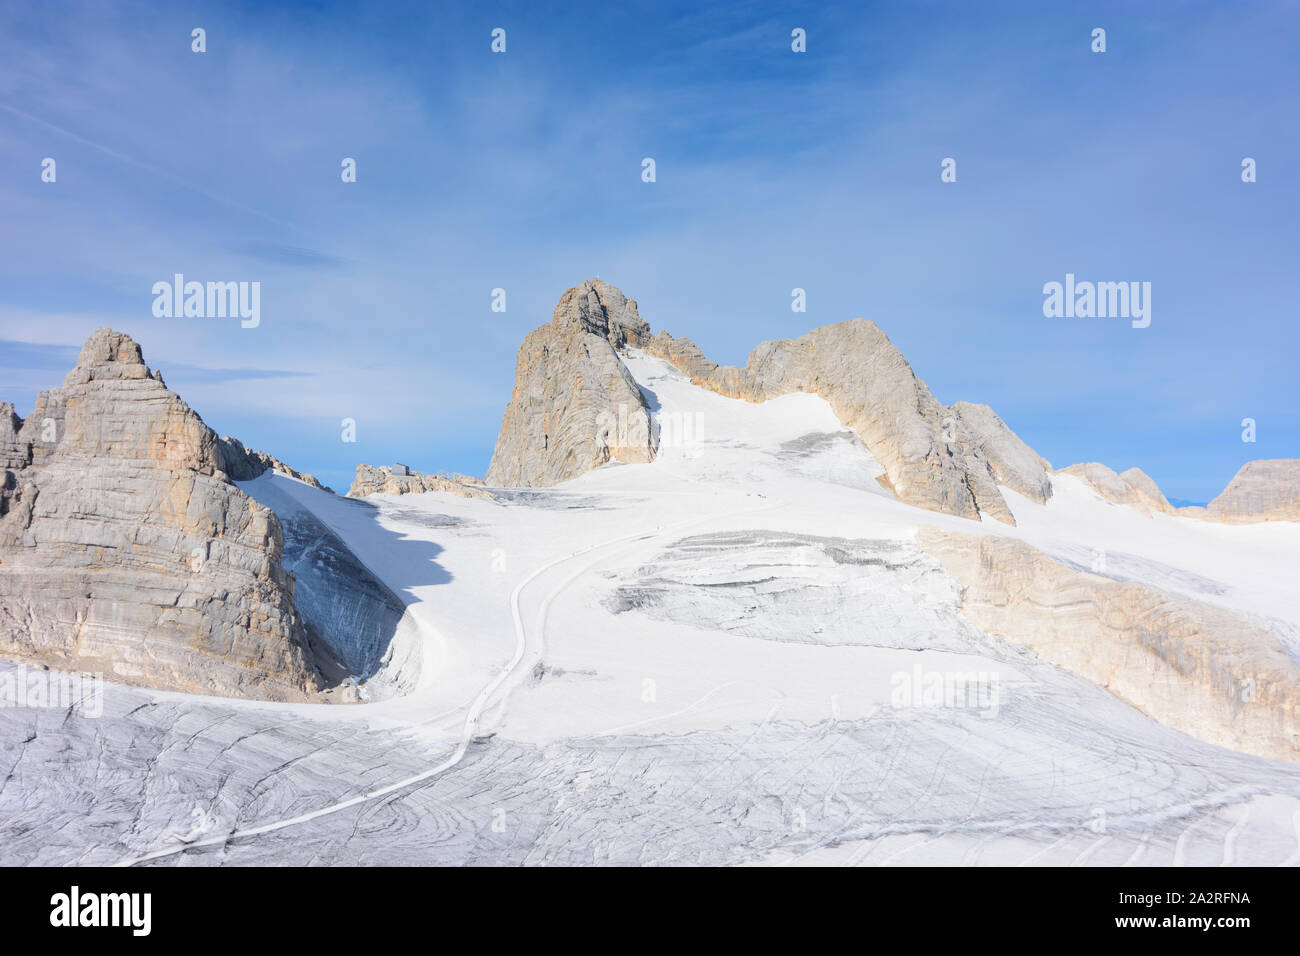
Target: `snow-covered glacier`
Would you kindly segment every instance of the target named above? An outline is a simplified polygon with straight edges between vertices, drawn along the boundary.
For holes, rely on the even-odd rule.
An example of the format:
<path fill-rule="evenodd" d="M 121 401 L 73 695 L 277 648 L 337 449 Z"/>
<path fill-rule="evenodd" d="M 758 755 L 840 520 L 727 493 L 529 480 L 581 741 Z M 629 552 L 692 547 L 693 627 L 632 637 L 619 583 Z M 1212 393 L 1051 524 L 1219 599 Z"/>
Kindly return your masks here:
<path fill-rule="evenodd" d="M 299 613 L 359 682 L 356 704 L 255 703 L 106 684 L 100 717 L 82 708 L 0 708 L 0 855 L 7 864 L 728 864 L 1292 864 L 1300 862 L 1300 766 L 1219 747 L 1166 727 L 1097 684 L 978 628 L 960 613 L 961 587 L 916 540 L 921 525 L 967 534 L 981 522 L 915 509 L 876 480 L 883 469 L 819 396 L 801 393 L 752 404 L 696 387 L 672 365 L 632 349 L 624 359 L 666 437 L 652 463 L 606 465 L 555 487 L 468 498 L 438 493 L 344 499 L 272 471 L 240 486 L 279 515 Z M 1287 569 L 1300 565 L 1300 526 L 1220 527 L 1113 505 L 1071 476 L 1054 476 L 1058 492 L 1043 505 L 1004 489 L 1017 523 L 992 529 L 1080 568 L 1104 550 L 1108 577 L 1152 586 L 1253 617 L 1285 644 L 1300 622 Z"/>

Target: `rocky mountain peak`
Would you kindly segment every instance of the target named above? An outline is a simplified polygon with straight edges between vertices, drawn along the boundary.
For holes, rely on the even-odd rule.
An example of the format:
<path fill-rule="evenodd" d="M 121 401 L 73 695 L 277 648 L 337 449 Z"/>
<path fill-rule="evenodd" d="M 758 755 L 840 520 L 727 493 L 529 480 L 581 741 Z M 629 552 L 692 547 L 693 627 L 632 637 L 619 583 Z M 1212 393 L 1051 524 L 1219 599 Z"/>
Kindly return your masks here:
<path fill-rule="evenodd" d="M 650 327 L 639 315 L 636 302 L 608 283 L 593 278 L 564 292 L 555 308 L 551 322 L 527 334 L 518 352 L 515 384 L 486 477 L 489 485 L 534 487 L 553 485 L 610 462 L 644 463 L 654 459 L 658 433 L 642 392 L 617 353 L 623 348 L 649 343 Z"/>
<path fill-rule="evenodd" d="M 639 314 L 636 301 L 628 298 L 615 286 L 596 278 L 588 280 L 566 291 L 557 304 L 551 321 L 561 333 L 578 330 L 605 338 L 615 349 L 629 346 L 640 347 L 650 339 L 650 326 Z"/>
<path fill-rule="evenodd" d="M 140 379 L 151 377 L 150 372 L 144 361 L 141 348 L 129 335 L 105 327 L 93 333 L 82 347 L 76 366 L 65 379 L 65 386 L 73 386 L 95 380 L 118 379 Z"/>
<path fill-rule="evenodd" d="M 231 470 L 251 479 L 274 461 L 233 442 L 224 444 L 190 407 L 148 370 L 138 344 L 125 334 L 104 328 L 91 335 L 63 386 L 39 393 L 32 414 L 19 426 L 11 405 L 0 409 L 0 561 L 6 576 L 0 595 L 0 655 L 62 668 L 103 672 L 112 678 L 165 689 L 279 700 L 309 699 L 326 686 L 293 603 L 294 581 L 282 566 L 283 532 L 274 514 L 248 497 L 228 479 Z"/>
<path fill-rule="evenodd" d="M 529 334 L 519 352 L 514 393 L 506 412 L 487 479 L 489 484 L 533 486 L 555 484 L 611 461 L 638 462 L 653 460 L 658 448 L 657 428 L 645 399 L 617 353 L 633 346 L 671 363 L 697 384 L 729 397 L 760 403 L 792 392 L 810 392 L 827 400 L 843 423 L 855 432 L 885 469 L 887 482 L 901 500 L 929 509 L 976 519 L 987 516 L 1012 525 L 1015 521 L 997 486 L 1003 483 L 1042 503 L 1052 494 L 1047 465 L 986 406 L 942 406 L 875 322 L 860 318 L 818 328 L 798 338 L 763 342 L 753 350 L 744 368 L 723 367 L 709 360 L 691 340 L 651 331 L 634 301 L 601 279 L 590 279 L 564 292 L 549 324 Z"/>
<path fill-rule="evenodd" d="M 1069 474 L 1081 480 L 1104 498 L 1112 503 L 1134 507 L 1145 512 L 1174 513 L 1173 509 L 1153 479 L 1136 467 L 1128 469 L 1121 474 L 1098 462 L 1077 463 L 1059 470 L 1063 474 Z"/>
<path fill-rule="evenodd" d="M 884 481 L 901 500 L 919 507 L 974 519 L 989 517 L 1012 525 L 1015 521 L 997 485 L 1005 484 L 1042 503 L 1052 494 L 1044 461 L 1017 437 L 987 406 L 960 405 L 949 408 L 939 402 L 876 323 L 859 318 L 817 328 L 798 338 L 767 341 L 754 348 L 743 368 L 719 366 L 708 360 L 692 342 L 660 332 L 646 346 L 647 351 L 675 365 L 695 383 L 730 397 L 759 403 L 793 392 L 813 393 L 828 401 L 838 418 L 857 435 L 885 470 Z"/>
<path fill-rule="evenodd" d="M 1245 463 L 1220 495 L 1210 502 L 1206 510 L 1208 518 L 1232 523 L 1250 523 L 1275 520 L 1288 521 L 1300 521 L 1300 459 L 1262 459 Z"/>

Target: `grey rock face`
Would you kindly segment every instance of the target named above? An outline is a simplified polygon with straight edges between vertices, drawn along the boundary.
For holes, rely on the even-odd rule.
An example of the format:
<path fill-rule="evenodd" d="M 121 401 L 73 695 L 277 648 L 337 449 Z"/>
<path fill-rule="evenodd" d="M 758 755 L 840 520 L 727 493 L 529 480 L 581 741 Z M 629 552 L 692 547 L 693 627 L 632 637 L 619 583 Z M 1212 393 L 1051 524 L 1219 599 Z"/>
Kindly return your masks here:
<path fill-rule="evenodd" d="M 16 415 L 13 405 L 8 402 L 0 402 L 0 468 L 10 469 L 24 467 L 30 460 L 30 446 L 20 440 L 19 433 L 23 421 Z"/>
<path fill-rule="evenodd" d="M 1236 523 L 1249 523 L 1274 520 L 1289 521 L 1300 521 L 1300 459 L 1254 460 L 1243 465 L 1223 492 L 1207 505 L 1205 517 L 1215 520 Z"/>
<path fill-rule="evenodd" d="M 1300 668 L 1268 629 L 1228 611 L 1142 584 L 1119 582 L 1063 566 L 1029 544 L 998 536 L 973 537 L 922 527 L 917 540 L 962 585 L 962 613 L 985 633 L 1031 649 L 1043 658 L 1100 685 L 1162 723 L 1207 742 L 1279 760 L 1300 761 Z"/>
<path fill-rule="evenodd" d="M 612 461 L 643 463 L 653 459 L 657 445 L 657 431 L 644 398 L 615 349 L 646 344 L 650 328 L 639 316 L 635 302 L 601 280 L 590 280 L 567 291 L 556 306 L 551 323 L 535 330 L 526 337 L 518 353 L 515 384 L 486 478 L 488 485 L 524 487 L 552 486 Z"/>
<path fill-rule="evenodd" d="M 1051 465 L 1014 433 L 989 405 L 958 402 L 950 407 L 966 427 L 971 442 L 982 454 L 993 470 L 999 483 L 1015 490 L 1040 504 L 1048 502 L 1052 494 Z"/>
<path fill-rule="evenodd" d="M 693 342 L 661 332 L 652 337 L 634 302 L 605 282 L 590 280 L 564 293 L 549 324 L 529 334 L 520 350 L 513 396 L 505 416 L 486 481 L 503 486 L 550 486 L 613 460 L 636 463 L 652 460 L 659 444 L 655 423 L 640 392 L 618 356 L 620 349 L 640 348 L 675 365 L 696 383 L 733 398 L 759 402 L 800 390 L 822 396 L 885 469 L 884 482 L 905 502 L 973 519 L 987 515 L 1009 524 L 1015 521 L 997 486 L 1001 482 L 1042 503 L 1052 494 L 1047 465 L 986 406 L 940 404 L 876 325 L 861 319 L 815 329 L 798 339 L 765 342 L 752 352 L 745 368 L 722 367 L 707 359 Z"/>
<path fill-rule="evenodd" d="M 989 410 L 986 414 L 976 406 L 965 406 L 967 414 L 940 404 L 881 330 L 872 322 L 856 319 L 816 329 L 797 339 L 764 342 L 751 353 L 744 369 L 722 367 L 707 360 L 693 342 L 660 332 L 645 348 L 648 352 L 673 363 L 697 383 L 729 396 L 759 403 L 791 392 L 809 392 L 825 398 L 841 421 L 854 431 L 885 470 L 887 482 L 901 500 L 927 509 L 975 519 L 985 515 L 1014 525 L 1011 513 L 997 486 L 1002 480 L 1038 500 L 1045 500 L 1051 489 L 1035 455 Z"/>
<path fill-rule="evenodd" d="M 650 339 L 650 326 L 639 315 L 636 301 L 626 298 L 619 289 L 598 279 L 592 279 L 565 292 L 557 305 L 552 321 L 557 328 L 579 330 L 605 338 L 613 348 L 620 349 L 630 346 L 640 347 Z"/>
<path fill-rule="evenodd" d="M 12 436 L 12 410 L 0 417 L 0 446 L 7 458 L 0 509 L 0 654 L 66 669 L 103 672 L 105 677 L 162 689 L 277 700 L 305 699 L 324 689 L 325 681 L 312 659 L 303 625 L 293 610 L 293 579 L 281 568 L 282 531 L 274 515 L 229 483 L 227 446 L 144 363 L 139 346 L 127 336 L 104 328 L 90 337 L 62 387 L 40 393 L 32 414 Z"/>
<path fill-rule="evenodd" d="M 460 497 L 490 499 L 492 495 L 480 487 L 481 483 L 476 479 L 465 476 L 446 477 L 438 475 L 425 475 L 414 471 L 403 465 L 376 467 L 360 463 L 347 496 L 351 498 L 361 498 L 374 494 L 398 495 L 428 492 L 446 492 Z"/>
<path fill-rule="evenodd" d="M 1060 473 L 1069 474 L 1082 480 L 1112 503 L 1130 506 L 1148 513 L 1154 511 L 1171 515 L 1175 511 L 1153 480 L 1138 468 L 1131 468 L 1119 475 L 1102 463 L 1091 462 L 1076 464 L 1060 469 Z"/>
<path fill-rule="evenodd" d="M 295 478 L 317 489 L 328 490 L 310 474 L 300 473 L 278 459 L 264 452 L 248 449 L 239 440 L 229 436 L 225 436 L 219 440 L 219 459 L 221 469 L 234 481 L 247 481 L 259 477 L 268 470 L 274 470 Z"/>

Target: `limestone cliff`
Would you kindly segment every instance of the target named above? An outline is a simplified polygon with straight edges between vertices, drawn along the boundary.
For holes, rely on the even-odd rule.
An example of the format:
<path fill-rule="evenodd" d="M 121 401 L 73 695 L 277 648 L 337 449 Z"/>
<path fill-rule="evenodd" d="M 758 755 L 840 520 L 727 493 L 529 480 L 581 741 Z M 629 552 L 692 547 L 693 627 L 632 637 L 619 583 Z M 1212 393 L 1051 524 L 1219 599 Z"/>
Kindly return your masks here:
<path fill-rule="evenodd" d="M 809 392 L 824 397 L 844 424 L 856 432 L 885 470 L 884 479 L 901 500 L 924 508 L 970 518 L 990 517 L 1015 523 L 998 486 L 1004 484 L 1041 503 L 1051 496 L 1050 468 L 986 406 L 960 404 L 949 408 L 938 402 L 896 348 L 873 323 L 860 319 L 816 329 L 798 339 L 765 342 L 753 350 L 744 369 L 720 366 L 706 358 L 690 339 L 678 339 L 662 331 L 652 337 L 634 302 L 601 280 L 589 280 L 563 294 L 550 323 L 529 334 L 519 352 L 514 393 L 507 409 L 487 477 L 488 485 L 553 485 L 611 461 L 644 462 L 654 459 L 658 438 L 651 410 L 618 355 L 623 350 L 636 347 L 674 364 L 695 383 L 730 397 L 759 403 L 792 392 Z"/>
<path fill-rule="evenodd" d="M 1043 658 L 1104 687 L 1161 723 L 1208 742 L 1267 757 L 1300 762 L 1300 668 L 1266 628 L 1228 611 L 1140 584 L 1113 581 L 1100 575 L 1069 569 L 1026 543 L 1000 536 L 974 536 L 921 528 L 917 540 L 962 587 L 962 614 L 989 635 L 1030 648 Z"/>
<path fill-rule="evenodd" d="M 985 406 L 946 407 L 939 402 L 885 335 L 872 321 L 856 319 L 815 329 L 798 339 L 763 342 L 750 354 L 745 368 L 723 367 L 708 360 L 693 342 L 661 332 L 644 347 L 649 352 L 672 363 L 698 384 L 730 397 L 760 402 L 793 392 L 809 392 L 823 397 L 844 424 L 853 430 L 884 469 L 889 485 L 901 500 L 919 507 L 969 518 L 988 516 L 1012 525 L 1015 521 L 997 486 L 1002 482 L 1041 502 L 1051 495 L 1051 484 L 1041 460 Z"/>
<path fill-rule="evenodd" d="M 234 481 L 245 481 L 257 478 L 268 470 L 276 471 L 290 476 L 318 489 L 330 491 L 311 475 L 299 472 L 273 456 L 261 451 L 248 449 L 237 439 L 225 435 L 219 442 L 219 461 L 221 469 Z"/>
<path fill-rule="evenodd" d="M 234 487 L 225 468 L 236 461 L 251 478 L 259 465 L 242 449 L 225 443 L 145 365 L 139 346 L 125 334 L 103 329 L 91 335 L 63 386 L 40 393 L 33 413 L 20 426 L 11 406 L 0 409 L 0 453 L 5 465 L 0 493 L 0 654 L 12 659 L 103 674 L 108 678 L 164 689 L 276 700 L 308 699 L 326 686 L 293 603 L 293 579 L 281 568 L 282 530 L 273 513 Z"/>
<path fill-rule="evenodd" d="M 556 306 L 551 322 L 529 333 L 519 350 L 514 388 L 485 480 L 491 486 L 550 486 L 609 462 L 644 463 L 654 458 L 658 435 L 646 401 L 615 350 L 648 340 L 650 327 L 638 316 L 636 302 L 625 298 L 619 290 L 599 280 L 590 280 L 567 291 Z"/>
<path fill-rule="evenodd" d="M 1051 465 L 1009 428 L 990 406 L 959 401 L 951 406 L 951 410 L 960 418 L 970 436 L 969 440 L 977 447 L 992 469 L 999 484 L 1009 487 L 1040 504 L 1046 503 L 1052 496 Z"/>
<path fill-rule="evenodd" d="M 1300 459 L 1272 459 L 1247 462 L 1238 472 L 1223 492 L 1206 506 L 1204 518 L 1231 523 L 1250 523 L 1268 521 L 1300 521 Z M 2 431 L 0 431 L 0 450 L 3 449 Z"/>

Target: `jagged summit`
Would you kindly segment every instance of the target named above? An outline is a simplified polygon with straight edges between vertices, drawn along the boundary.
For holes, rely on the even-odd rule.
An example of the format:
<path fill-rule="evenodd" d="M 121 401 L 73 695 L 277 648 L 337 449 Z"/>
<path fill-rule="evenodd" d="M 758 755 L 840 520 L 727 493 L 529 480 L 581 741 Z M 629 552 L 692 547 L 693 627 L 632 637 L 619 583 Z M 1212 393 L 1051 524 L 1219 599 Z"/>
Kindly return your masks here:
<path fill-rule="evenodd" d="M 639 316 L 635 302 L 601 280 L 589 280 L 564 292 L 550 321 L 527 335 L 518 352 L 515 384 L 486 477 L 489 486 L 552 486 L 614 460 L 631 463 L 652 461 L 658 437 L 646 400 L 615 350 L 645 343 L 650 328 Z"/>
<path fill-rule="evenodd" d="M 566 291 L 557 303 L 551 322 L 559 332 L 583 331 L 605 338 L 613 348 L 644 347 L 650 339 L 650 326 L 639 314 L 636 301 L 629 299 L 617 288 L 597 278 L 588 280 Z"/>
<path fill-rule="evenodd" d="M 725 396 L 758 403 L 799 391 L 823 397 L 885 470 L 879 480 L 905 502 L 925 509 L 976 519 L 991 517 L 1008 525 L 1015 522 L 1000 487 L 1007 487 L 1041 505 L 1053 496 L 1052 474 L 1068 474 L 1081 480 L 1111 502 L 1143 511 L 1237 523 L 1300 518 L 1300 459 L 1249 462 L 1208 508 L 1173 508 L 1153 479 L 1136 467 L 1119 474 L 1101 463 L 1087 462 L 1057 470 L 1012 431 L 990 406 L 962 401 L 947 407 L 938 401 L 877 324 L 862 317 L 818 327 L 797 338 L 766 341 L 753 348 L 744 367 L 722 366 L 708 358 L 692 339 L 652 330 L 633 299 L 602 279 L 589 279 L 563 293 L 549 323 L 529 333 L 520 349 L 513 395 L 507 408 L 486 480 L 489 485 L 548 487 L 610 462 L 648 462 L 656 457 L 660 435 L 646 400 L 619 357 L 634 348 L 669 362 L 697 385 Z"/>
<path fill-rule="evenodd" d="M 810 392 L 827 400 L 843 423 L 857 433 L 885 470 L 885 480 L 901 500 L 929 509 L 975 519 L 987 514 L 1005 523 L 1015 523 L 997 484 L 1008 484 L 1035 501 L 1046 501 L 1052 492 L 1047 466 L 989 408 L 971 405 L 947 407 L 939 403 L 876 324 L 861 318 L 815 329 L 798 339 L 767 341 L 755 348 L 743 370 L 711 362 L 691 340 L 660 332 L 654 336 L 632 300 L 606 281 L 589 280 L 563 293 L 550 323 L 529 334 L 520 350 L 514 394 L 508 406 L 487 479 L 489 485 L 553 485 L 611 461 L 650 461 L 655 455 L 658 436 L 646 400 L 625 370 L 618 352 L 635 347 L 673 364 L 695 383 L 730 397 L 759 403 L 792 392 Z"/>
<path fill-rule="evenodd" d="M 77 385 L 96 379 L 129 379 L 150 377 L 150 371 L 144 361 L 141 348 L 130 336 L 106 327 L 93 332 L 80 351 L 76 365 L 65 378 L 65 386 Z"/>
<path fill-rule="evenodd" d="M 283 535 L 275 515 L 243 494 L 230 478 L 260 474 L 272 459 L 221 439 L 145 364 L 139 344 L 123 333 L 104 328 L 91 335 L 63 386 L 39 393 L 33 413 L 24 421 L 7 404 L 0 415 L 0 449 L 5 468 L 0 493 L 0 561 L 6 582 L 0 592 L 0 654 L 54 666 L 103 672 L 118 679 L 160 688 L 280 700 L 310 698 L 326 686 L 293 603 L 294 582 L 281 565 Z"/>

